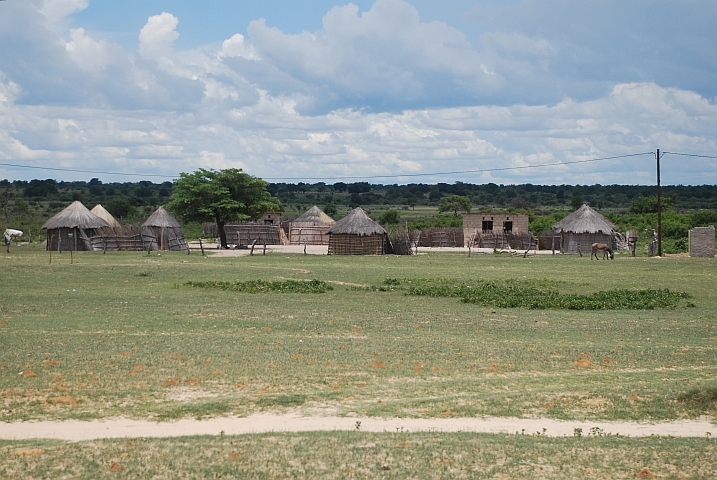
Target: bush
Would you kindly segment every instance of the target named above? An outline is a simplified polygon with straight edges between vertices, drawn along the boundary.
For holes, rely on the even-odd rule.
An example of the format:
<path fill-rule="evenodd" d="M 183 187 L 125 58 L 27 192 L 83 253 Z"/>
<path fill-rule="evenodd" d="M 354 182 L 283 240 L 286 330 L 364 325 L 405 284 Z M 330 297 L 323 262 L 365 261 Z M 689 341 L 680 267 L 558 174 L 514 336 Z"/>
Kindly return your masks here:
<path fill-rule="evenodd" d="M 393 225 L 398 224 L 400 220 L 400 216 L 398 211 L 394 209 L 389 209 L 382 214 L 379 219 L 379 223 L 383 225 Z"/>

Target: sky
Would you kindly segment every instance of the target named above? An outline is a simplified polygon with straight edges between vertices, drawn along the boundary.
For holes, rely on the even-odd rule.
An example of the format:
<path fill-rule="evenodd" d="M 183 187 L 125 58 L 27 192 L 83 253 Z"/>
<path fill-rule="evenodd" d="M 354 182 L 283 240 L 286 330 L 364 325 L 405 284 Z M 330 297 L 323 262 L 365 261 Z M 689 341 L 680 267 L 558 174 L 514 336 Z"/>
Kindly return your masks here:
<path fill-rule="evenodd" d="M 0 179 L 21 180 L 39 179 L 164 182 L 198 169 L 238 168 L 271 182 L 457 183 L 542 184 L 655 184 L 657 148 L 661 150 L 661 184 L 717 185 L 717 2 L 699 0 L 609 0 L 576 2 L 572 0 L 333 0 L 277 1 L 185 0 L 0 0 Z"/>

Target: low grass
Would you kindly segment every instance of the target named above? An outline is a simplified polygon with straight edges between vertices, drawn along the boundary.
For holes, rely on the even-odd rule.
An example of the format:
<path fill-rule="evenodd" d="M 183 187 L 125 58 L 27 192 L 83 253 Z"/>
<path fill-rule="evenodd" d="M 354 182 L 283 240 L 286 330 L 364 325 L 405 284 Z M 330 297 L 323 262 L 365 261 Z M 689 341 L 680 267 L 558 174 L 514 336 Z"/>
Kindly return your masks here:
<path fill-rule="evenodd" d="M 76 254 L 71 265 L 67 254 L 49 256 L 35 248 L 0 257 L 6 276 L 0 297 L 0 418 L 4 421 L 125 416 L 166 420 L 293 410 L 351 415 L 429 417 L 496 415 L 606 420 L 666 420 L 717 415 L 714 378 L 717 371 L 717 306 L 714 262 L 694 259 L 633 259 L 620 256 L 613 262 L 592 263 L 574 256 L 519 258 L 433 254 L 410 257 L 343 257 L 275 255 L 221 259 L 182 254 Z M 633 478 L 645 468 L 658 478 L 714 478 L 714 439 L 549 438 L 494 435 L 442 434 L 372 434 L 356 432 L 149 440 L 87 442 L 0 442 L 0 477 L 49 477 L 60 471 L 82 477 L 284 477 L 493 478 L 497 476 L 528 478 Z M 403 279 L 425 279 L 424 285 L 513 285 L 517 299 L 529 288 L 589 297 L 597 292 L 631 291 L 684 292 L 690 300 L 646 310 L 590 310 L 501 308 L 494 303 L 462 303 L 452 296 L 405 295 Z M 268 288 L 260 295 L 223 285 L 306 285 L 330 285 L 319 295 Z M 192 281 L 219 288 L 176 288 Z"/>
<path fill-rule="evenodd" d="M 230 258 L 207 258 L 179 253 L 93 253 L 53 254 L 51 265 L 46 251 L 22 247 L 0 256 L 4 277 L 0 292 L 0 415 L 2 421 L 53 419 L 91 419 L 122 416 L 163 420 L 292 411 L 317 414 L 435 418 L 487 415 L 568 419 L 661 421 L 704 416 L 717 420 L 715 375 L 717 371 L 717 271 L 713 260 L 682 258 L 635 258 L 619 255 L 611 262 L 594 262 L 575 256 L 516 257 L 438 253 L 406 257 L 346 257 L 273 254 Z M 356 432 L 356 436 L 334 433 L 132 441 L 142 449 L 125 449 L 126 442 L 51 443 L 35 442 L 0 442 L 0 477 L 13 477 L 18 468 L 37 478 L 50 476 L 53 467 L 95 478 L 110 476 L 113 461 L 127 477 L 211 476 L 298 477 L 373 477 L 385 462 L 392 469 L 378 472 L 381 476 L 408 477 L 632 478 L 645 467 L 661 478 L 714 478 L 714 444 L 704 439 L 560 439 L 452 434 L 410 434 L 403 441 L 394 436 Z M 625 291 L 678 294 L 675 302 L 634 309 L 636 299 L 613 309 L 501 308 L 497 302 L 465 303 L 457 296 L 406 295 L 402 279 L 423 279 L 430 288 L 485 285 L 514 289 L 508 296 L 519 300 L 527 289 L 589 299 L 606 291 L 610 301 Z M 281 285 L 313 285 L 324 293 L 285 290 Z M 280 285 L 255 294 L 244 285 Z M 21 447 L 43 451 L 29 456 L 12 453 Z"/>
<path fill-rule="evenodd" d="M 627 478 L 704 479 L 717 477 L 717 441 L 713 439 L 591 437 L 549 438 L 536 435 L 506 435 L 419 433 L 392 433 L 336 432 L 329 433 L 266 434 L 231 437 L 225 436 L 91 441 L 70 444 L 44 441 L 0 442 L 0 477 L 5 478 L 153 478 L 158 479 L 191 478 L 358 478 L 487 479 L 502 478 L 541 479 L 606 479 Z"/>
<path fill-rule="evenodd" d="M 606 420 L 668 420 L 706 415 L 716 419 L 714 398 L 699 402 L 683 400 L 689 391 L 711 391 L 717 371 L 717 304 L 714 261 L 685 258 L 644 259 L 618 256 L 614 262 L 591 262 L 586 258 L 566 256 L 522 258 L 433 253 L 411 257 L 352 257 L 285 255 L 209 258 L 179 253 L 85 253 L 53 255 L 52 265 L 43 250 L 27 248 L 0 257 L 6 275 L 0 298 L 0 417 L 3 421 L 105 417 L 166 418 L 293 410 L 376 416 L 433 417 L 496 415 Z M 520 300 L 527 289 L 592 298 L 600 292 L 640 291 L 691 295 L 675 304 L 651 305 L 649 310 L 592 310 L 501 308 L 496 302 L 462 303 L 453 297 L 405 295 L 403 281 L 386 279 L 425 279 L 424 285 L 496 285 L 513 291 L 506 297 Z M 268 285 L 259 296 L 248 285 Z M 219 288 L 176 287 L 185 284 Z"/>

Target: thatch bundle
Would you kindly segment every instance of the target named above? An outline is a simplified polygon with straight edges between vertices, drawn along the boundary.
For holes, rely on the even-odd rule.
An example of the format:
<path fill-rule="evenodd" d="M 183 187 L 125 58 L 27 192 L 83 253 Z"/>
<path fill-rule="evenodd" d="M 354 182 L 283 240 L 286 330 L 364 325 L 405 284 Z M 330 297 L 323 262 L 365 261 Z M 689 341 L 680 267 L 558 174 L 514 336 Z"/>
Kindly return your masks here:
<path fill-rule="evenodd" d="M 335 220 L 329 216 L 317 206 L 314 206 L 295 220 L 291 222 L 289 232 L 290 242 L 293 244 L 301 244 L 320 245 L 328 243 L 328 232 L 331 227 L 336 224 Z"/>
<path fill-rule="evenodd" d="M 329 240 L 328 254 L 357 255 L 381 255 L 386 253 L 387 245 L 387 232 L 376 222 L 369 217 L 363 209 L 357 207 L 345 217 L 337 222 L 328 230 Z"/>
<path fill-rule="evenodd" d="M 588 252 L 592 243 L 604 243 L 612 246 L 612 240 L 617 227 L 598 212 L 585 204 L 574 212 L 552 226 L 555 232 L 561 236 L 561 253 L 577 253 Z"/>
<path fill-rule="evenodd" d="M 47 249 L 64 251 L 71 250 L 91 250 L 90 237 L 94 236 L 103 229 L 111 227 L 108 222 L 92 213 L 79 201 L 75 201 L 43 224 L 42 228 L 47 230 Z"/>

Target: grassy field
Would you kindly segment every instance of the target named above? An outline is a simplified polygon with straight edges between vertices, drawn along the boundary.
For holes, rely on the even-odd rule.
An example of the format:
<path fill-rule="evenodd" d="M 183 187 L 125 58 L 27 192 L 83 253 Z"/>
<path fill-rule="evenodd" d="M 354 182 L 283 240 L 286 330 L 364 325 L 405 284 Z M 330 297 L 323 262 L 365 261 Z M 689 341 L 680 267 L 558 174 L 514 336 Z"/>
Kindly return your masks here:
<path fill-rule="evenodd" d="M 704 416 L 717 420 L 717 271 L 714 260 L 682 258 L 653 259 L 618 255 L 612 263 L 571 256 L 520 257 L 434 253 L 410 257 L 349 257 L 270 254 L 266 256 L 215 258 L 177 253 L 84 253 L 53 255 L 51 265 L 47 253 L 36 247 L 20 247 L 0 257 L 5 276 L 0 292 L 0 419 L 7 421 L 38 419 L 87 419 L 123 416 L 158 420 L 298 410 L 306 414 L 439 418 L 483 415 L 601 420 L 669 420 Z M 565 294 L 584 294 L 613 289 L 666 289 L 691 295 L 674 308 L 647 310 L 504 309 L 470 304 L 451 297 L 407 296 L 402 289 L 368 288 L 386 286 L 386 278 L 448 280 L 465 282 L 516 280 L 517 284 L 547 284 Z M 514 450 L 514 437 L 431 435 L 410 437 L 415 449 L 394 449 L 394 438 L 358 432 L 356 437 L 327 434 L 296 434 L 274 437 L 290 446 L 314 442 L 336 444 L 358 456 L 350 471 L 331 470 L 336 478 L 361 474 L 361 445 L 379 445 L 365 462 L 379 464 L 385 451 L 411 466 L 410 458 L 433 459 L 441 444 L 466 445 L 467 453 Z M 673 443 L 685 446 L 684 465 L 690 465 L 692 455 L 714 455 L 714 440 L 594 440 L 584 458 L 606 451 L 620 452 L 615 461 L 635 455 L 659 455 Z M 188 282 L 288 281 L 314 279 L 329 283 L 334 289 L 321 293 L 253 293 L 182 286 Z M 267 465 L 257 466 L 257 477 L 292 476 L 292 468 L 311 478 L 301 450 L 292 450 L 294 457 L 280 458 L 265 452 Z M 229 446 L 216 439 L 153 441 L 150 455 L 176 455 L 193 443 L 222 457 Z M 40 456 L 12 455 L 13 449 L 33 442 L 0 443 L 0 457 L 41 467 L 65 444 L 47 443 Z M 530 438 L 533 463 L 551 456 L 550 450 L 579 449 L 567 439 Z M 91 462 L 91 451 L 120 452 L 122 442 L 92 442 L 75 449 L 79 462 Z M 456 476 L 496 474 L 472 469 L 469 453 L 436 469 L 457 467 Z M 528 478 L 519 462 L 498 473 Z M 714 459 L 707 475 L 695 465 L 686 478 L 712 478 Z M 231 440 L 252 443 L 254 449 L 263 449 L 261 436 Z M 590 471 L 570 470 L 548 478 L 590 475 Z M 316 455 L 314 467 L 333 464 Z M 395 469 L 380 475 L 400 477 Z M 476 465 L 488 460 L 478 455 Z"/>
<path fill-rule="evenodd" d="M 696 438 L 692 439 L 654 438 L 633 439 L 609 437 L 556 438 L 516 435 L 448 434 L 427 433 L 413 434 L 396 433 L 374 434 L 359 432 L 323 433 L 269 434 L 234 437 L 193 437 L 169 439 L 102 440 L 68 445 L 60 442 L 0 442 L 0 478 L 146 478 L 163 479 L 186 478 L 278 478 L 335 479 L 358 478 L 407 479 L 517 479 L 536 478 L 559 479 L 714 479 L 717 475 L 715 461 L 717 442 L 713 439 Z"/>

